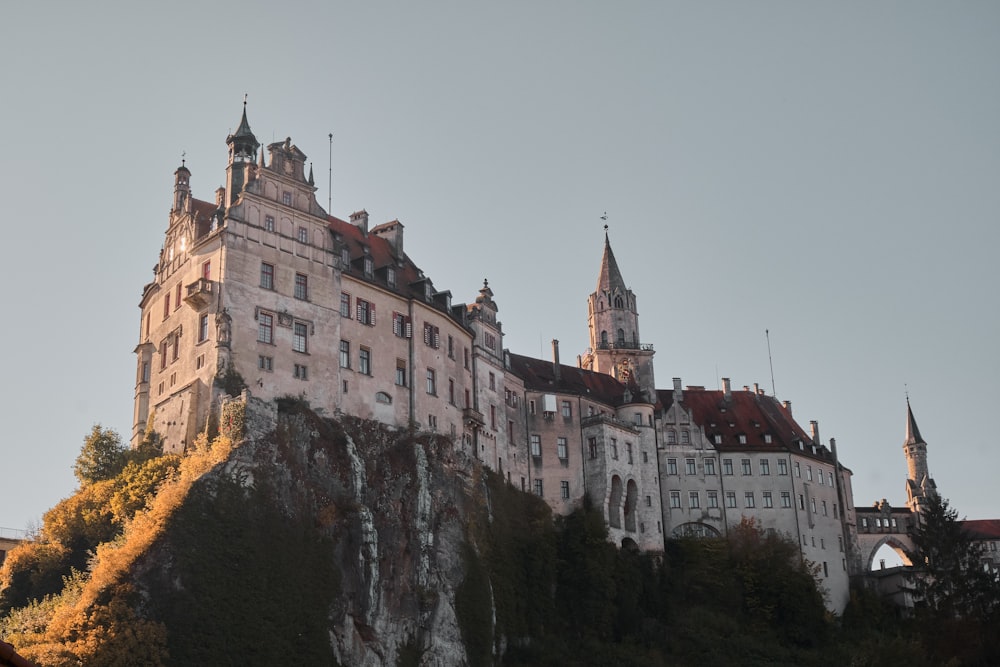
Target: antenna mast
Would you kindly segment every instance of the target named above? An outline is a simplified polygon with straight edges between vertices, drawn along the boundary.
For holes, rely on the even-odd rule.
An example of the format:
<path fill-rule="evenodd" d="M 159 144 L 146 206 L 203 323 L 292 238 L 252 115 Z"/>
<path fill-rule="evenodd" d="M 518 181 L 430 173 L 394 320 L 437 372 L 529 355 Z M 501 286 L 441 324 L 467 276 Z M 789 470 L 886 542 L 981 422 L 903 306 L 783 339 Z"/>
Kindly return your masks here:
<path fill-rule="evenodd" d="M 769 336 L 769 330 L 765 328 L 765 331 L 767 342 L 769 361 L 770 370 L 772 383 L 772 396 L 776 397 L 776 393 L 774 380 L 773 365 Z"/>
<path fill-rule="evenodd" d="M 332 216 L 332 142 L 333 134 L 329 132 L 329 161 L 328 184 L 328 206 L 327 213 Z"/>

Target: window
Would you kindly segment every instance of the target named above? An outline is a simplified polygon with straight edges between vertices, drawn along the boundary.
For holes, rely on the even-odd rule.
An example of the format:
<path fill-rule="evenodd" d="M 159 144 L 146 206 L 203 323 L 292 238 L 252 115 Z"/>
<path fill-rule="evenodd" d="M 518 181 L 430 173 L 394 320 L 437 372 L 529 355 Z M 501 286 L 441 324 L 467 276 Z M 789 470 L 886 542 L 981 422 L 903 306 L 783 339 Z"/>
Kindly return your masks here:
<path fill-rule="evenodd" d="M 175 303 L 174 308 L 175 310 L 180 308 L 182 304 L 182 284 L 178 283 L 176 287 L 175 299 Z"/>
<path fill-rule="evenodd" d="M 392 404 L 392 397 L 388 393 L 380 391 L 375 394 L 375 398 L 377 403 L 386 404 Z"/>
<path fill-rule="evenodd" d="M 733 464 L 732 459 L 723 459 L 722 464 L 723 462 L 723 474 L 729 476 L 733 475 Z"/>
<path fill-rule="evenodd" d="M 540 435 L 536 434 L 531 434 L 530 439 L 531 455 L 535 457 L 541 457 L 541 440 Z"/>
<path fill-rule="evenodd" d="M 464 365 L 465 369 L 470 369 L 470 357 L 468 348 L 463 348 L 464 361 Z"/>
<path fill-rule="evenodd" d="M 572 409 L 570 401 L 561 401 L 561 413 L 564 418 L 570 418 L 572 415 Z"/>
<path fill-rule="evenodd" d="M 568 500 L 570 496 L 569 485 L 569 481 L 560 481 L 561 495 L 562 500 Z"/>
<path fill-rule="evenodd" d="M 677 464 L 677 460 L 673 458 L 667 458 L 667 475 L 677 475 L 678 473 Z"/>
<path fill-rule="evenodd" d="M 808 481 L 813 481 L 813 474 L 811 466 L 807 465 L 806 468 L 806 477 Z"/>
<path fill-rule="evenodd" d="M 308 243 L 308 228 L 299 226 L 297 230 L 297 240 L 302 243 Z"/>
<path fill-rule="evenodd" d="M 817 513 L 817 506 L 815 497 L 810 499 L 811 509 L 812 513 Z"/>
<path fill-rule="evenodd" d="M 456 358 L 455 357 L 454 350 L 454 339 L 450 334 L 447 338 L 447 349 L 448 357 L 452 359 Z M 496 387 L 491 386 L 492 389 Z"/>
<path fill-rule="evenodd" d="M 265 289 L 272 290 L 274 289 L 274 266 L 271 264 L 262 262 L 260 273 L 260 287 Z"/>
<path fill-rule="evenodd" d="M 341 340 L 339 348 L 340 354 L 340 368 L 351 368 L 350 361 L 350 342 L 345 340 Z"/>
<path fill-rule="evenodd" d="M 633 451 L 631 443 L 626 443 L 627 463 L 632 464 L 633 462 Z"/>
<path fill-rule="evenodd" d="M 828 516 L 828 508 L 827 501 L 823 499 L 822 504 L 822 513 L 824 516 Z"/>
<path fill-rule="evenodd" d="M 715 434 L 713 437 L 713 443 L 719 446 L 722 442 L 722 438 L 721 434 Z"/>
<path fill-rule="evenodd" d="M 597 442 L 595 437 L 588 438 L 588 447 L 589 455 L 590 459 L 596 459 L 597 455 Z"/>
<path fill-rule="evenodd" d="M 292 194 L 288 191 L 283 191 L 282 196 L 282 203 L 287 206 L 291 206 L 292 202 Z"/>
<path fill-rule="evenodd" d="M 455 385 L 453 379 L 449 378 L 448 385 L 448 398 L 449 402 L 453 405 L 455 404 Z"/>
<path fill-rule="evenodd" d="M 370 278 L 373 274 L 373 260 L 370 256 L 366 256 L 363 260 L 363 271 L 365 276 Z"/>
<path fill-rule="evenodd" d="M 496 380 L 494 372 L 490 372 L 488 376 L 490 390 L 495 391 L 496 389 Z M 449 335 L 449 342 L 451 338 Z"/>
<path fill-rule="evenodd" d="M 423 337 L 425 345 L 437 349 L 439 346 L 439 340 L 440 336 L 439 332 L 439 328 L 428 323 L 424 323 L 424 332 Z"/>
<path fill-rule="evenodd" d="M 750 508 L 755 508 L 755 502 L 754 493 L 751 491 L 747 491 L 745 494 L 745 507 Z"/>
<path fill-rule="evenodd" d="M 294 297 L 301 300 L 308 300 L 308 279 L 305 274 L 295 273 Z"/>
<path fill-rule="evenodd" d="M 293 326 L 293 342 L 292 347 L 295 352 L 306 353 L 307 351 L 307 334 L 308 330 L 306 324 L 301 322 L 295 322 Z"/>
<path fill-rule="evenodd" d="M 543 496 L 543 480 L 539 479 L 534 479 L 534 491 L 537 496 Z"/>
<path fill-rule="evenodd" d="M 273 358 L 269 356 L 260 355 L 258 358 L 258 369 L 269 372 L 273 371 Z"/>
<path fill-rule="evenodd" d="M 676 444 L 676 432 L 672 429 L 667 431 L 667 444 L 671 445 Z"/>
<path fill-rule="evenodd" d="M 726 508 L 736 508 L 736 494 L 732 491 L 728 491 L 726 494 Z"/>
<path fill-rule="evenodd" d="M 168 342 L 165 340 L 161 342 L 160 347 L 159 355 L 160 359 L 160 368 L 161 370 L 165 368 L 167 363 L 167 352 Z"/>
<path fill-rule="evenodd" d="M 403 338 L 410 338 L 412 335 L 412 326 L 410 322 L 410 318 L 402 313 L 394 312 L 393 315 L 393 334 L 398 337 Z"/>
<path fill-rule="evenodd" d="M 615 438 L 611 438 L 611 457 L 614 461 L 618 459 L 618 451 L 617 442 Z M 676 468 L 676 463 L 674 467 Z M 676 469 L 675 471 L 674 475 L 676 473 Z"/>
<path fill-rule="evenodd" d="M 373 326 L 375 325 L 375 305 L 363 299 L 358 298 L 356 301 L 356 306 L 357 320 L 362 324 Z"/>
<path fill-rule="evenodd" d="M 696 462 L 694 458 L 689 458 L 685 460 L 686 475 L 696 475 Z"/>
<path fill-rule="evenodd" d="M 350 264 L 350 252 L 348 247 L 345 244 L 341 249 L 341 260 L 342 266 L 346 269 L 348 269 Z"/>
<path fill-rule="evenodd" d="M 371 361 L 372 363 L 371 351 L 370 349 L 363 347 L 359 347 L 359 373 L 366 375 L 372 375 L 372 368 Z"/>
<path fill-rule="evenodd" d="M 143 362 L 141 369 L 141 382 L 148 383 L 150 380 L 150 362 Z"/>
<path fill-rule="evenodd" d="M 198 342 L 205 342 L 208 338 L 208 314 L 202 314 L 199 319 Z"/>
<path fill-rule="evenodd" d="M 173 342 L 173 348 L 172 361 L 176 361 L 179 357 L 179 338 L 175 336 Z"/>
<path fill-rule="evenodd" d="M 745 459 L 741 459 L 741 469 L 742 475 L 747 476 L 752 474 L 751 465 L 751 460 L 747 458 L 743 458 Z"/>
<path fill-rule="evenodd" d="M 763 508 L 773 508 L 772 491 L 765 491 L 762 493 L 763 501 Z"/>
<path fill-rule="evenodd" d="M 568 458 L 568 447 L 567 438 L 563 437 L 559 437 L 557 440 L 557 455 L 560 460 L 566 461 Z"/>
<path fill-rule="evenodd" d="M 828 474 L 829 486 L 833 487 L 834 485 L 834 477 L 832 472 L 828 472 Z"/>
<path fill-rule="evenodd" d="M 717 491 L 707 491 L 707 508 L 719 508 L 718 495 Z"/>
<path fill-rule="evenodd" d="M 434 369 L 428 368 L 426 374 L 426 392 L 432 395 L 436 395 L 436 373 Z"/>
<path fill-rule="evenodd" d="M 273 344 L 273 317 L 271 314 L 261 312 L 258 316 L 258 341 L 269 344 Z"/>
<path fill-rule="evenodd" d="M 404 387 L 407 386 L 406 377 L 406 361 L 403 359 L 396 359 L 395 385 Z"/>
<path fill-rule="evenodd" d="M 772 435 L 769 433 L 765 434 L 764 435 L 764 440 L 765 444 L 771 444 L 772 442 Z"/>
<path fill-rule="evenodd" d="M 648 454 L 645 450 L 642 453 L 642 460 L 644 464 L 648 463 Z"/>
<path fill-rule="evenodd" d="M 686 430 L 682 430 L 681 435 L 681 443 L 684 444 L 689 444 L 690 440 L 690 435 L 689 431 L 685 429 Z"/>
<path fill-rule="evenodd" d="M 488 332 L 483 333 L 484 346 L 492 352 L 496 352 L 496 339 L 493 334 Z"/>
<path fill-rule="evenodd" d="M 788 473 L 787 461 L 784 459 L 780 459 L 777 461 L 778 469 L 778 475 L 787 475 Z"/>
<path fill-rule="evenodd" d="M 801 470 L 800 465 L 798 461 L 797 461 L 795 462 L 794 463 L 794 471 L 795 477 L 800 478 L 801 478 Z"/>
<path fill-rule="evenodd" d="M 770 475 L 769 459 L 760 459 L 759 464 L 760 473 L 762 476 L 766 476 Z"/>
<path fill-rule="evenodd" d="M 805 506 L 804 495 L 799 493 L 798 497 L 798 501 L 799 509 L 801 510 L 805 510 Z"/>
<path fill-rule="evenodd" d="M 747 439 L 745 434 L 740 434 L 738 437 L 739 444 L 745 444 L 747 443 Z"/>
<path fill-rule="evenodd" d="M 205 261 L 202 266 L 202 278 L 207 281 L 211 279 L 211 261 Z"/>
<path fill-rule="evenodd" d="M 791 503 L 790 492 L 786 491 L 781 491 L 781 506 L 784 508 L 791 508 Z"/>
<path fill-rule="evenodd" d="M 394 267 L 388 267 L 386 270 L 386 278 L 388 286 L 394 288 L 396 285 L 396 273 Z"/>
<path fill-rule="evenodd" d="M 351 317 L 351 298 L 350 293 L 342 292 L 341 296 L 340 305 L 340 314 L 342 317 L 350 319 Z"/>
<path fill-rule="evenodd" d="M 833 503 L 832 508 L 833 506 L 833 516 L 835 519 L 838 518 L 838 507 L 837 503 Z"/>
<path fill-rule="evenodd" d="M 681 497 L 679 491 L 670 491 L 670 508 L 681 508 Z"/>
<path fill-rule="evenodd" d="M 308 378 L 307 368 L 305 365 L 295 364 L 294 367 L 294 376 L 296 379 L 307 380 Z"/>
<path fill-rule="evenodd" d="M 706 475 L 716 475 L 716 460 L 713 458 L 706 458 L 704 462 L 704 469 Z"/>
<path fill-rule="evenodd" d="M 490 406 L 490 428 L 496 431 L 496 406 L 492 404 Z"/>
<path fill-rule="evenodd" d="M 164 306 L 163 319 L 165 320 L 169 317 L 170 311 L 170 293 L 168 292 L 164 298 Z"/>
<path fill-rule="evenodd" d="M 696 509 L 700 508 L 700 499 L 698 491 L 690 491 L 689 494 L 689 508 Z"/>
<path fill-rule="evenodd" d="M 270 215 L 265 215 L 265 222 L 264 226 L 266 231 L 271 232 L 275 232 L 275 220 L 274 216 Z"/>

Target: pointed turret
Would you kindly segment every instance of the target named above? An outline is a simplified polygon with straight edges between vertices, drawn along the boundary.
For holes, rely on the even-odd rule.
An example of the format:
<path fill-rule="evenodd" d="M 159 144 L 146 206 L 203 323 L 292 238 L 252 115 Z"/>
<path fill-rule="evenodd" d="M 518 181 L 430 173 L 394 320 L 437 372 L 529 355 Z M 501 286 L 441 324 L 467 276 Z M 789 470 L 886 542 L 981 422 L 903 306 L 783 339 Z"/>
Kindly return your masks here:
<path fill-rule="evenodd" d="M 251 130 L 247 118 L 245 97 L 241 120 L 236 131 L 227 137 L 226 142 L 229 147 L 229 164 L 227 168 L 227 186 L 228 206 L 233 205 L 248 183 L 252 180 L 257 156 L 257 150 L 260 144 Z"/>
<path fill-rule="evenodd" d="M 912 511 L 919 512 L 927 496 L 936 492 L 936 487 L 929 474 L 927 462 L 927 444 L 920 434 L 907 396 L 907 411 L 906 434 L 903 446 L 908 468 L 907 491 L 907 503 Z"/>
<path fill-rule="evenodd" d="M 633 292 L 627 287 L 610 244 L 607 225 L 605 228 L 605 243 L 598 278 L 596 291 L 589 296 L 589 308 L 590 351 L 581 357 L 581 367 L 610 375 L 633 387 L 633 394 L 641 394 L 642 400 L 652 400 L 655 395 L 655 383 L 653 375 L 653 350 L 651 345 L 641 344 L 639 339 L 637 301 Z"/>
<path fill-rule="evenodd" d="M 172 211 L 180 212 L 190 203 L 190 178 L 191 172 L 186 168 L 184 159 L 182 159 L 182 165 L 174 172 L 175 178 L 174 198 Z"/>

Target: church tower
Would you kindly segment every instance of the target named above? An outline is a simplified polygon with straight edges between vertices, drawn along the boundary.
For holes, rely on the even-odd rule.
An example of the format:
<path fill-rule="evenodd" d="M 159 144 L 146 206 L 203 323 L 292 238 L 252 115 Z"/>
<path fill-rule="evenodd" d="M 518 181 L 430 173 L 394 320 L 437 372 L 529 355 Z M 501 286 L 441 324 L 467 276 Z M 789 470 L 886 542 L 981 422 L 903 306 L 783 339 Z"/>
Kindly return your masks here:
<path fill-rule="evenodd" d="M 588 302 L 588 314 L 590 341 L 590 349 L 581 359 L 581 366 L 586 369 L 611 375 L 629 387 L 630 391 L 641 394 L 643 399 L 650 402 L 655 401 L 655 383 L 653 371 L 653 346 L 640 342 L 637 305 L 634 293 L 626 286 L 611 247 L 607 231 L 605 226 L 605 244 L 596 291 L 590 295 Z"/>
<path fill-rule="evenodd" d="M 927 459 L 927 443 L 922 439 L 907 397 L 907 413 L 906 436 L 903 446 L 908 468 L 907 491 L 907 504 L 911 511 L 918 512 L 922 509 L 922 505 L 927 497 L 936 492 L 936 487 L 928 472 Z"/>

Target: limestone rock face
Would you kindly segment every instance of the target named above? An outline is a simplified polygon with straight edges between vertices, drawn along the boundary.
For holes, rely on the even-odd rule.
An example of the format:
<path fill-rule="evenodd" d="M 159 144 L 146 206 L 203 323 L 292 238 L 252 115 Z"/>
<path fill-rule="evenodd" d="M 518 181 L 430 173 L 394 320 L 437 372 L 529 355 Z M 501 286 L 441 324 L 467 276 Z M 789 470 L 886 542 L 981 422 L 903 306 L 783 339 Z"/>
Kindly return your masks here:
<path fill-rule="evenodd" d="M 324 608 L 309 611 L 323 616 L 332 654 L 341 665 L 373 666 L 396 665 L 402 650 L 422 665 L 460 665 L 468 662 L 455 612 L 455 591 L 463 579 L 462 547 L 470 514 L 480 512 L 480 468 L 443 436 L 395 431 L 379 423 L 346 418 L 341 421 L 323 419 L 293 400 L 266 404 L 251 398 L 247 401 L 245 441 L 208 477 L 232 481 L 258 492 L 252 498 L 266 497 L 287 521 L 304 525 L 331 545 L 329 567 L 335 572 L 336 590 Z M 150 577 L 175 591 L 191 585 L 174 551 L 191 547 L 172 544 L 169 530 L 155 557 L 156 567 Z M 264 546 L 271 536 L 263 534 L 255 536 Z M 255 586 L 258 582 L 246 581 L 238 585 Z M 212 485 L 210 478 L 198 483 Z"/>

